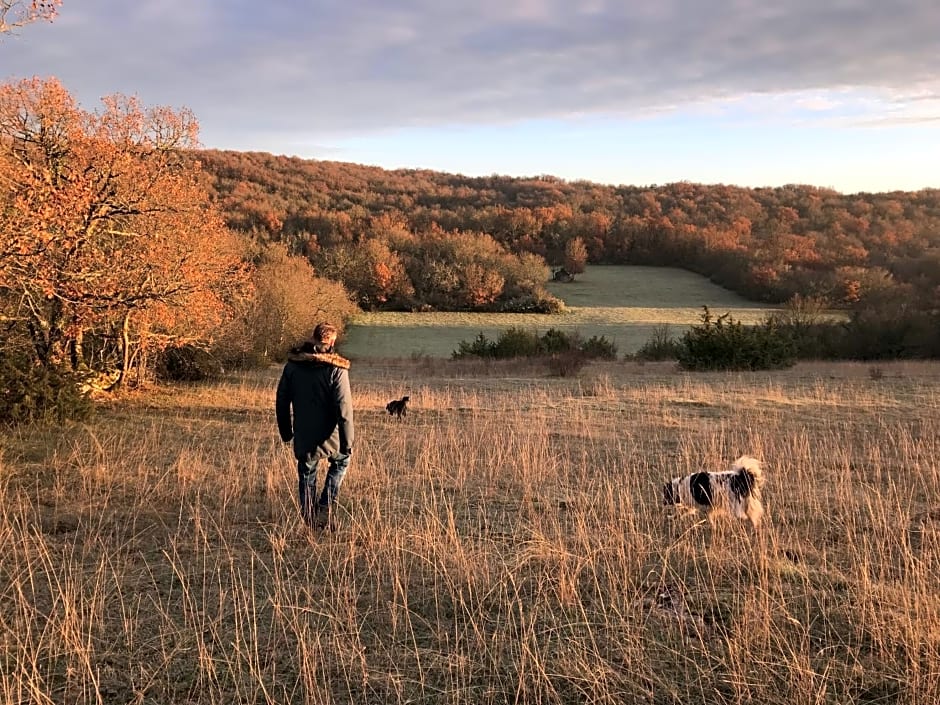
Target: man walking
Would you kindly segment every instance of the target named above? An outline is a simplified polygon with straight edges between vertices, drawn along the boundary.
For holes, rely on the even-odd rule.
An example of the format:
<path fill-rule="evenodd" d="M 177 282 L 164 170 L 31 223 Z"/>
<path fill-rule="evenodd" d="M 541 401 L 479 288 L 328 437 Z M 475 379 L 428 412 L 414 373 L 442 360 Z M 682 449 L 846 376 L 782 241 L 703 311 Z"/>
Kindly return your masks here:
<path fill-rule="evenodd" d="M 290 351 L 277 388 L 276 399 L 276 416 L 281 439 L 285 442 L 293 440 L 293 450 L 298 462 L 298 499 L 303 519 L 308 526 L 321 529 L 331 526 L 331 514 L 352 454 L 354 435 L 352 399 L 348 375 L 349 361 L 333 351 L 338 331 L 328 323 L 319 323 L 309 340 Z M 322 459 L 328 460 L 328 468 L 322 492 L 316 499 L 317 467 Z"/>

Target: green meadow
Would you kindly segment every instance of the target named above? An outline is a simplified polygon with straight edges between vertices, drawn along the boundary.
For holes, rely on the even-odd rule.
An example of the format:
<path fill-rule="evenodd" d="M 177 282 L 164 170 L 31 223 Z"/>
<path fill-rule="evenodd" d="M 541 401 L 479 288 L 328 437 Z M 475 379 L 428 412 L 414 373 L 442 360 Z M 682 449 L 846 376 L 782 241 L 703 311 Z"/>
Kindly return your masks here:
<path fill-rule="evenodd" d="M 572 283 L 548 283 L 549 291 L 565 302 L 567 310 L 560 314 L 512 314 L 445 312 L 419 313 L 397 312 L 373 312 L 361 314 L 353 321 L 341 346 L 343 353 L 354 359 L 420 356 L 448 358 L 461 341 L 472 339 L 482 332 L 492 339 L 508 327 L 520 327 L 541 332 L 554 328 L 568 332 L 579 331 L 584 337 L 603 336 L 615 343 L 620 354 L 636 352 L 661 326 L 668 325 L 676 336 L 699 321 L 704 305 L 717 314 L 730 312 L 734 318 L 745 323 L 758 323 L 775 309 L 747 300 L 711 282 L 705 277 L 680 269 L 630 266 L 591 266 Z"/>

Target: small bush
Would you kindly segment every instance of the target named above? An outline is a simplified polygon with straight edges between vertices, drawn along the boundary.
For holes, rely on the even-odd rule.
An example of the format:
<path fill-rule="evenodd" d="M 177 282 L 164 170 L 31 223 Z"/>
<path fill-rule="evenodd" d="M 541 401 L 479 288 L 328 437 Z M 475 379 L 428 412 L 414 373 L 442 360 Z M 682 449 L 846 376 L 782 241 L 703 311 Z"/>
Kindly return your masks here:
<path fill-rule="evenodd" d="M 678 359 L 681 347 L 680 341 L 671 335 L 669 325 L 661 325 L 656 328 L 651 336 L 633 356 L 634 359 L 644 361 L 653 361 L 674 360 Z"/>
<path fill-rule="evenodd" d="M 551 328 L 538 339 L 542 354 L 554 354 L 579 349 L 581 342 L 580 336 L 576 333 L 568 334 L 555 328 Z"/>
<path fill-rule="evenodd" d="M 492 308 L 493 312 L 516 313 L 528 313 L 551 314 L 563 312 L 565 308 L 563 301 L 547 293 L 522 296 L 498 302 Z"/>
<path fill-rule="evenodd" d="M 569 350 L 548 356 L 545 360 L 546 367 L 550 376 L 557 377 L 572 377 L 577 375 L 581 371 L 588 361 L 588 357 L 583 352 L 576 350 Z"/>
<path fill-rule="evenodd" d="M 846 327 L 845 323 L 821 321 L 810 324 L 800 324 L 774 318 L 778 325 L 778 329 L 790 342 L 793 354 L 798 359 L 839 359 L 850 358 L 852 346 L 848 344 Z"/>
<path fill-rule="evenodd" d="M 527 331 L 520 328 L 512 327 L 501 332 L 498 337 L 493 350 L 493 356 L 500 359 L 519 357 L 529 357 L 539 355 L 542 351 L 541 342 L 537 333 L 533 331 Z"/>
<path fill-rule="evenodd" d="M 78 420 L 87 418 L 92 410 L 92 403 L 83 389 L 83 377 L 64 367 L 38 365 L 25 354 L 0 352 L 0 418 L 14 425 L 36 421 L 59 422 L 69 419 Z"/>
<path fill-rule="evenodd" d="M 158 380 L 169 382 L 196 382 L 217 379 L 224 374 L 224 369 L 218 358 L 201 348 L 189 345 L 169 348 L 161 352 L 156 363 L 155 370 Z"/>
<path fill-rule="evenodd" d="M 714 318 L 705 306 L 701 324 L 686 332 L 681 339 L 678 360 L 683 368 L 689 370 L 754 370 L 777 369 L 792 366 L 795 361 L 792 343 L 789 337 L 771 317 L 759 326 L 745 326 L 727 314 Z"/>
<path fill-rule="evenodd" d="M 604 336 L 593 336 L 579 345 L 579 350 L 587 357 L 593 359 L 612 360 L 616 360 L 618 352 L 616 345 Z"/>
<path fill-rule="evenodd" d="M 495 357 L 495 343 L 487 338 L 485 334 L 481 331 L 472 342 L 460 341 L 458 345 L 458 349 L 452 353 L 452 357 L 456 359 L 468 358 L 468 357 L 491 358 Z"/>
<path fill-rule="evenodd" d="M 528 331 L 521 328 L 512 327 L 501 332 L 495 342 L 490 340 L 482 332 L 471 342 L 461 341 L 451 356 L 456 359 L 471 357 L 506 359 L 520 357 L 552 356 L 570 353 L 576 353 L 584 359 L 617 359 L 617 349 L 615 344 L 603 336 L 593 336 L 585 342 L 577 332 L 568 333 L 552 328 L 541 336 L 535 331 Z"/>

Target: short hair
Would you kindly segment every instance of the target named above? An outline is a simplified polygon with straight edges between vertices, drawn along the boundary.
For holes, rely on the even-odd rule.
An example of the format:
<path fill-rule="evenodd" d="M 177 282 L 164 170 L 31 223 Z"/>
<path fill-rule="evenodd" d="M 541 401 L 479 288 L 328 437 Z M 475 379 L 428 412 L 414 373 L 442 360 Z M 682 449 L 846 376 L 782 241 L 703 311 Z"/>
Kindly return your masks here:
<path fill-rule="evenodd" d="M 311 337 L 316 342 L 324 342 L 329 339 L 335 339 L 338 333 L 336 327 L 327 323 L 319 323 L 315 328 Z"/>

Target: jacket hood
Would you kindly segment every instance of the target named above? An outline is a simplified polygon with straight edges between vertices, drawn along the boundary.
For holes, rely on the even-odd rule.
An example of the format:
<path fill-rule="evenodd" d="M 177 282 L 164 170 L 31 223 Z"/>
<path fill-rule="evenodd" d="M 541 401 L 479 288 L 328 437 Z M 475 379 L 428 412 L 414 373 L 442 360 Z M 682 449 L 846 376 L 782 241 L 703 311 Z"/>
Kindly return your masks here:
<path fill-rule="evenodd" d="M 304 352 L 296 350 L 292 350 L 288 355 L 288 360 L 293 362 L 311 364 L 317 364 L 328 365 L 349 370 L 351 361 L 334 352 Z"/>

